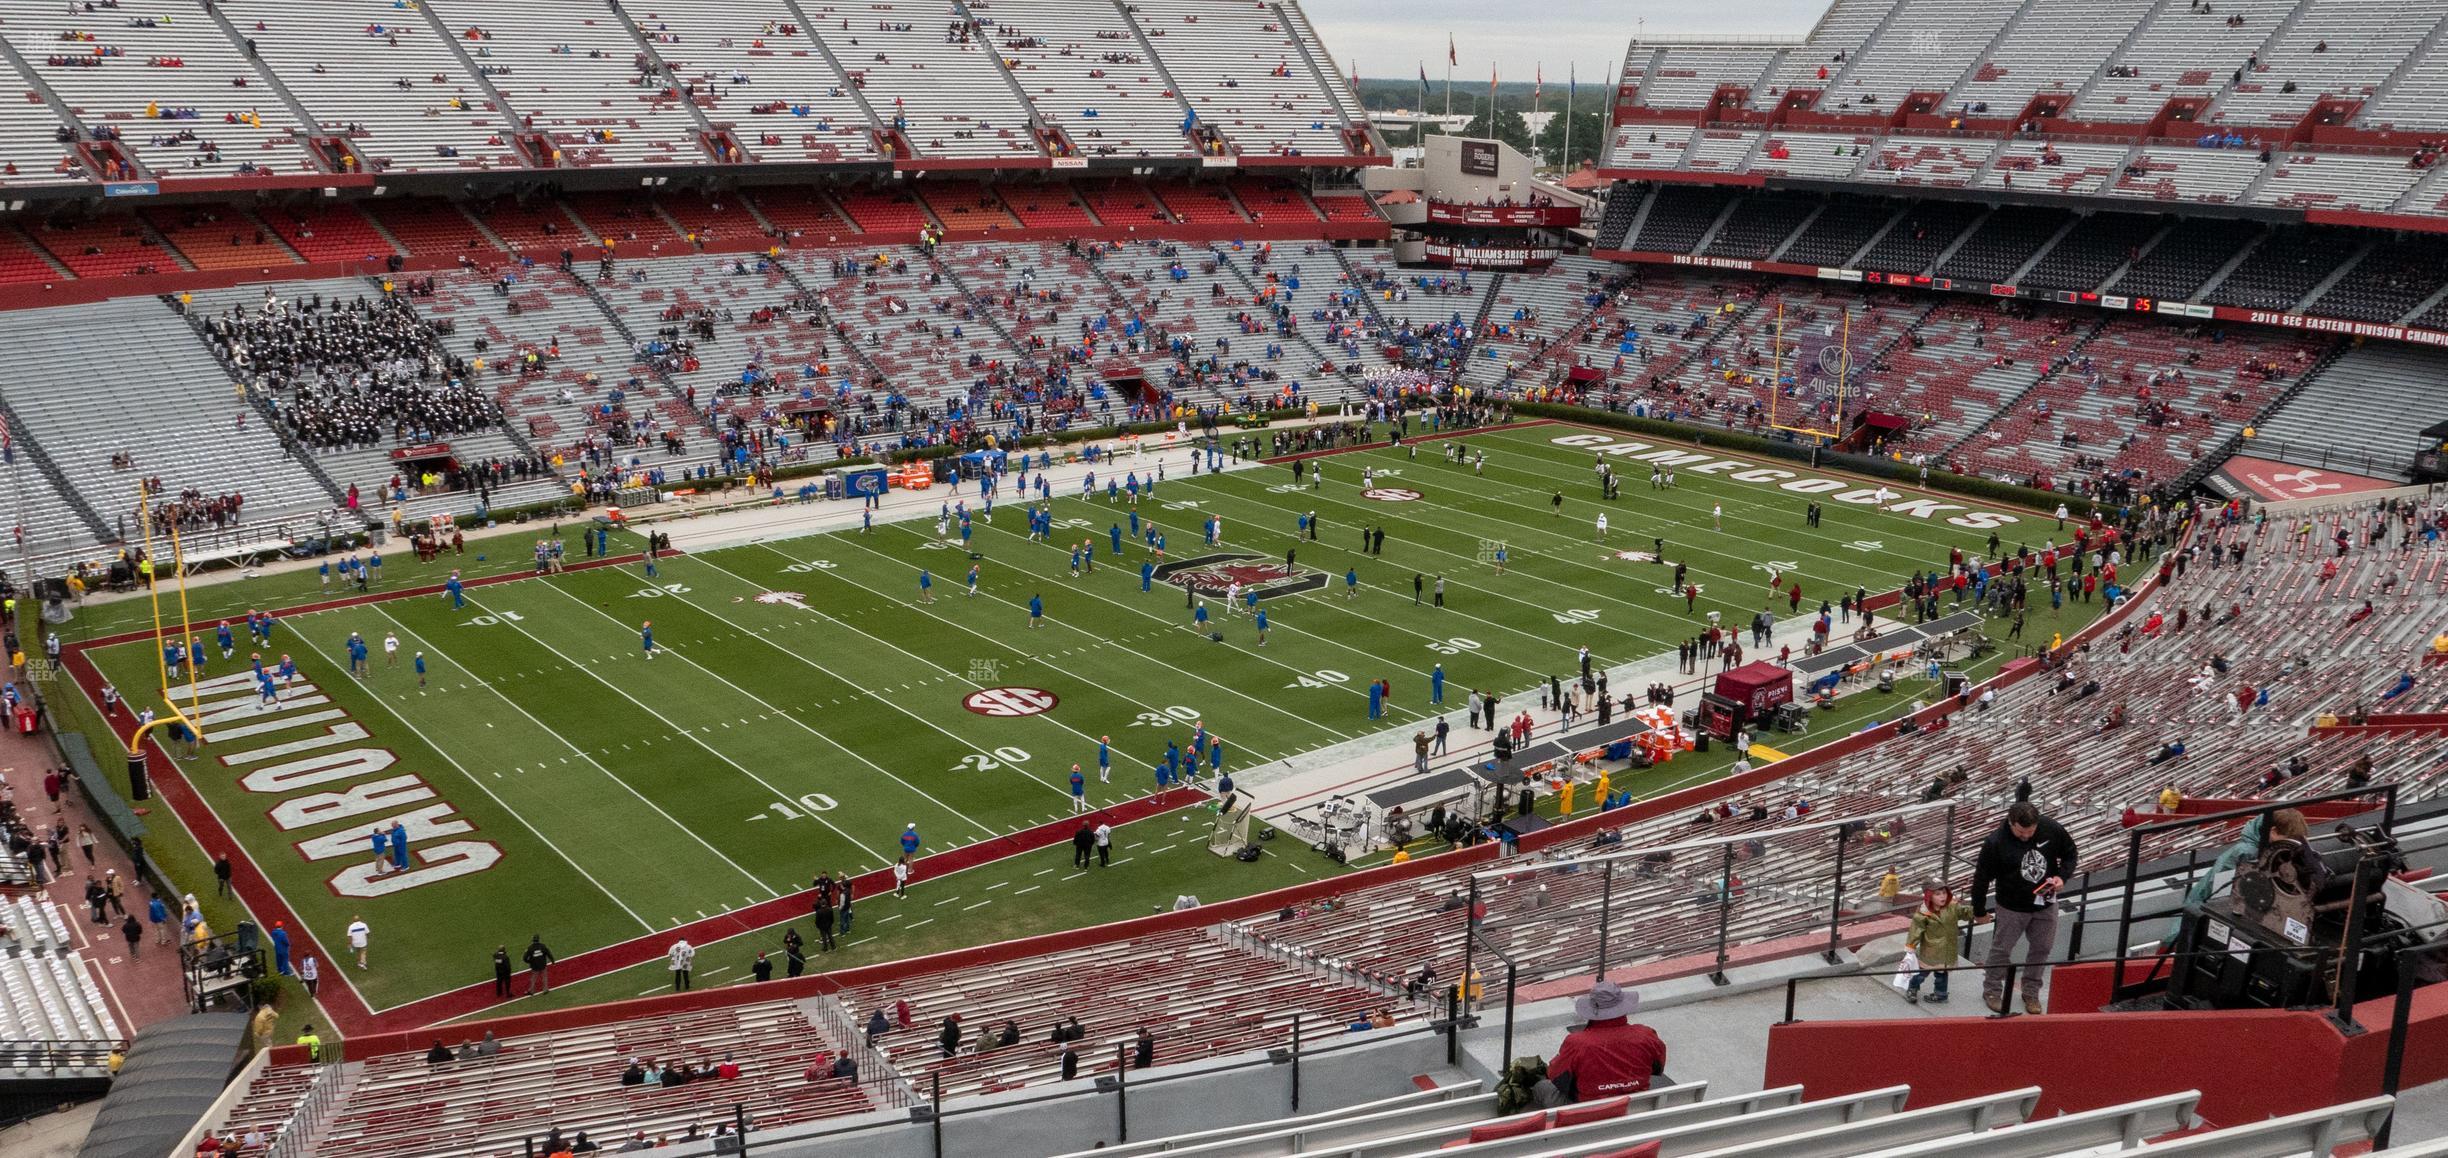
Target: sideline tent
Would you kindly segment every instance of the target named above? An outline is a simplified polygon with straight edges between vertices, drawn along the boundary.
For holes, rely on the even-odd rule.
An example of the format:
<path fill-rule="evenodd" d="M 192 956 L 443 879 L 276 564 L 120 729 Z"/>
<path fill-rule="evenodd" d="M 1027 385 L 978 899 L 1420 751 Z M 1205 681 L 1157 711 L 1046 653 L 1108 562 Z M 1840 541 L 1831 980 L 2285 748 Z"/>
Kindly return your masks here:
<path fill-rule="evenodd" d="M 242 1013 L 215 1013 L 178 1018 L 146 1027 L 133 1042 L 78 1154 L 80 1158 L 157 1158 L 174 1153 L 219 1099 L 241 1058 L 249 1019 Z"/>

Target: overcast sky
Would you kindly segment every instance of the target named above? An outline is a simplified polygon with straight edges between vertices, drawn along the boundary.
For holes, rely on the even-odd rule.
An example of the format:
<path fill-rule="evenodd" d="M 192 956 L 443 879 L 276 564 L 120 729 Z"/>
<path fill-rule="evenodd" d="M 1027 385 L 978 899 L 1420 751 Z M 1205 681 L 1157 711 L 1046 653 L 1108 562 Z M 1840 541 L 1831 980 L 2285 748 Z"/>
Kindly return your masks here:
<path fill-rule="evenodd" d="M 1571 63 L 1584 83 L 1611 76 L 1636 31 L 1654 36 L 1804 34 L 1827 6 L 1827 0 L 1737 0 L 1706 3 L 1695 0 L 1655 0 L 1649 3 L 1603 0 L 1304 0 L 1302 6 L 1347 74 L 1355 65 L 1364 78 L 1412 77 L 1423 62 L 1434 85 L 1445 77 L 1447 38 L 1451 33 L 1458 61 L 1451 71 L 1458 84 L 1467 79 L 1483 85 L 1493 65 L 1504 81 L 1529 81 L 1540 66 L 1548 80 L 1562 82 Z"/>

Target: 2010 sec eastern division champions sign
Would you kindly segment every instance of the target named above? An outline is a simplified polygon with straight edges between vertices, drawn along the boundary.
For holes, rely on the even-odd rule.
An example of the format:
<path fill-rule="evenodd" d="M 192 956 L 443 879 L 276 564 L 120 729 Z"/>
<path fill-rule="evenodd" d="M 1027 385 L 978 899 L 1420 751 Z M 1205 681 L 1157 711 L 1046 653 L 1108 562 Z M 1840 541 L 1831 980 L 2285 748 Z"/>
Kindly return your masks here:
<path fill-rule="evenodd" d="M 1551 438 L 1551 444 L 1588 449 L 1605 456 L 1654 463 L 1673 471 L 1718 476 L 1757 486 L 1772 486 L 1796 494 L 1826 497 L 1830 501 L 1869 506 L 1922 519 L 1942 518 L 1948 524 L 1971 529 L 1994 529 L 2021 522 L 2014 514 L 1923 497 L 1898 498 L 1894 491 L 1873 483 L 1817 476 L 1698 452 L 1657 448 L 1652 444 L 1599 433 L 1572 433 Z"/>

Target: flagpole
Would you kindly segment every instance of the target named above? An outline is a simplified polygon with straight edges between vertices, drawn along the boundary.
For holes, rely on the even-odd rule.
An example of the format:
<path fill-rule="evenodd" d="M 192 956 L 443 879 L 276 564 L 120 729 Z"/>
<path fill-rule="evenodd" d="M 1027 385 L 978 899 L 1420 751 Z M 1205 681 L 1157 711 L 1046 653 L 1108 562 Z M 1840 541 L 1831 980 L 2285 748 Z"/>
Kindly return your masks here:
<path fill-rule="evenodd" d="M 1533 120 L 1540 113 L 1543 99 L 1543 62 L 1534 67 Z M 1534 158 L 1540 151 L 1537 146 L 1537 136 L 1532 136 Z"/>
<path fill-rule="evenodd" d="M 1570 165 L 1572 120 L 1577 102 L 1577 66 L 1568 62 L 1568 98 L 1565 113 L 1565 128 L 1563 152 L 1559 166 L 1562 176 L 1569 177 L 1573 171 Z"/>

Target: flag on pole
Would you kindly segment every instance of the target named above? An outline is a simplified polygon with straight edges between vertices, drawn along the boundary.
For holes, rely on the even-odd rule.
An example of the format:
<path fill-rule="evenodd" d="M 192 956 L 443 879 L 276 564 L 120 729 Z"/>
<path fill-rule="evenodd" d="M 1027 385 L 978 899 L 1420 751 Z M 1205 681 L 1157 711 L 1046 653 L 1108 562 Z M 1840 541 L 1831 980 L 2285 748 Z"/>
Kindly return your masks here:
<path fill-rule="evenodd" d="M 1492 64 L 1491 69 L 1491 77 L 1490 92 L 1486 114 L 1488 119 L 1487 126 L 1490 135 L 1494 137 L 1496 129 L 1496 122 L 1498 79 L 1497 67 Z"/>
<path fill-rule="evenodd" d="M 1429 79 L 1426 73 L 1423 60 L 1419 67 L 1419 82 L 1423 87 L 1429 83 Z"/>
<path fill-rule="evenodd" d="M 1543 63 L 1534 64 L 1534 84 L 1533 103 L 1535 108 L 1543 96 Z"/>
<path fill-rule="evenodd" d="M 1458 64 L 1458 57 L 1453 36 L 1449 31 L 1449 68 Z"/>
<path fill-rule="evenodd" d="M 1568 63 L 1568 109 L 1573 101 L 1577 98 L 1577 67 Z"/>

